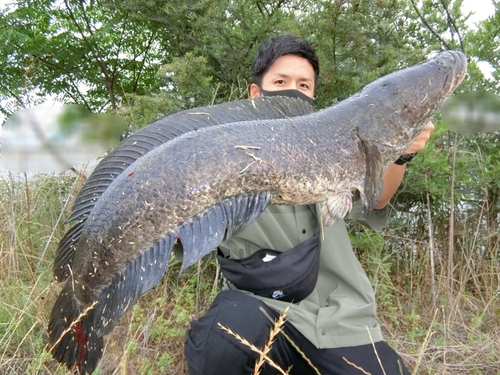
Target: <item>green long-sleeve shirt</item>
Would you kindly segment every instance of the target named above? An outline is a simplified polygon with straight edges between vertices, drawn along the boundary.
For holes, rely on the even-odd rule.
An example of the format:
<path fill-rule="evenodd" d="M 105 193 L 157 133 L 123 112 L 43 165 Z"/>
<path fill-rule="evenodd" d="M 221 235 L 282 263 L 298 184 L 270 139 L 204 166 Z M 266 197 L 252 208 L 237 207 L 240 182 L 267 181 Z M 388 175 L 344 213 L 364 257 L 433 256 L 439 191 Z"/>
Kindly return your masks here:
<path fill-rule="evenodd" d="M 324 228 L 324 238 L 321 245 L 319 274 L 316 287 L 308 297 L 296 304 L 255 296 L 277 311 L 282 311 L 290 305 L 287 318 L 296 328 L 318 348 L 331 348 L 363 345 L 382 340 L 382 333 L 376 318 L 376 308 L 375 295 L 367 277 L 352 249 L 344 220 L 339 220 L 333 226 Z M 263 248 L 285 251 L 313 235 L 316 224 L 314 216 L 308 206 L 269 206 L 255 222 L 234 234 L 227 242 L 223 242 L 220 247 L 224 255 L 236 259 L 244 258 Z M 361 206 L 357 204 L 347 219 L 357 219 L 373 229 L 379 231 L 387 224 L 387 210 L 373 210 L 365 219 L 361 213 Z M 225 288 L 235 288 L 226 282 Z"/>

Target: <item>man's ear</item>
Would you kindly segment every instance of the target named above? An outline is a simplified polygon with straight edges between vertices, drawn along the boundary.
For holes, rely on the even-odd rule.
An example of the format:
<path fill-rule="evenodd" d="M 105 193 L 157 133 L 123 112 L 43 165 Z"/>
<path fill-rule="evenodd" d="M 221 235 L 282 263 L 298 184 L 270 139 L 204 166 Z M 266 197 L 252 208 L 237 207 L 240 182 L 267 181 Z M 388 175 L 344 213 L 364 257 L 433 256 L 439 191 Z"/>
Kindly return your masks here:
<path fill-rule="evenodd" d="M 251 98 L 261 97 L 262 95 L 262 94 L 259 87 L 256 83 L 252 83 L 249 88 L 250 99 Z"/>

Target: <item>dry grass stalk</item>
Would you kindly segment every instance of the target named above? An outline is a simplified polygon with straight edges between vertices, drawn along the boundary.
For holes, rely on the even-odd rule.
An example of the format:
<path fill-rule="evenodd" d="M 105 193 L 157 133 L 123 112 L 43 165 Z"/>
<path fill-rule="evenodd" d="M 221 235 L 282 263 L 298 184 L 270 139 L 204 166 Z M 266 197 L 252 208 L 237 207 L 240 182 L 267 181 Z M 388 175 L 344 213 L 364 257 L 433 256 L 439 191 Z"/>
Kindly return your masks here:
<path fill-rule="evenodd" d="M 244 345 L 248 347 L 253 351 L 257 353 L 259 353 L 260 356 L 264 357 L 265 361 L 271 365 L 274 368 L 278 370 L 280 374 L 286 375 L 290 375 L 278 366 L 280 365 L 277 364 L 270 358 L 260 349 L 258 348 L 253 344 L 229 328 L 225 326 L 220 323 L 217 324 L 224 330 L 233 336 Z M 255 370 L 254 373 L 255 375 Z"/>
<path fill-rule="evenodd" d="M 283 331 L 281 331 L 281 333 L 286 339 L 289 343 L 301 356 L 308 365 L 314 370 L 317 375 L 322 375 L 319 371 L 310 360 L 287 334 Z M 275 322 L 274 321 L 263 308 L 260 308 L 260 310 L 271 322 Z"/>
<path fill-rule="evenodd" d="M 260 354 L 259 358 L 256 363 L 253 375 L 258 375 L 260 372 L 262 367 L 265 362 L 265 358 L 268 354 L 271 349 L 276 337 L 281 330 L 283 325 L 285 322 L 285 318 L 289 308 L 288 306 L 280 315 L 274 323 L 274 325 L 270 332 L 269 338 Z"/>
<path fill-rule="evenodd" d="M 372 375 L 371 373 L 366 371 L 362 368 L 351 362 L 344 357 L 342 357 L 345 362 L 362 372 L 366 375 Z"/>
<path fill-rule="evenodd" d="M 454 290 L 453 286 L 454 280 L 454 248 L 455 240 L 454 242 L 455 232 L 454 234 L 455 228 L 454 229 L 455 221 L 455 210 L 454 212 L 455 202 L 454 194 L 455 188 L 456 166 L 457 151 L 458 149 L 457 143 L 458 137 L 457 133 L 455 135 L 453 152 L 452 161 L 452 166 L 450 186 L 450 197 L 449 216 L 448 257 L 448 269 L 447 269 L 449 280 L 449 290 L 452 291 Z"/>
<path fill-rule="evenodd" d="M 367 326 L 366 328 L 371 342 L 377 359 L 384 375 L 387 375 L 381 361 L 375 346 L 375 344 L 373 340 L 370 332 Z"/>
<path fill-rule="evenodd" d="M 434 315 L 433 319 L 426 334 L 426 335 L 417 359 L 416 364 L 413 370 L 412 375 L 416 375 L 421 362 L 425 351 L 429 343 L 429 341 L 431 337 L 434 332 L 432 332 L 432 328 L 438 312 L 440 310 L 436 309 Z"/>
<path fill-rule="evenodd" d="M 430 195 L 428 191 L 426 192 L 427 214 L 428 226 L 429 244 L 430 256 L 431 278 L 431 283 L 432 303 L 434 308 L 436 308 L 437 304 L 436 288 L 435 283 L 436 278 L 435 273 L 435 258 L 434 235 L 433 223 L 432 219 L 431 210 Z M 426 184 L 427 182 L 427 173 L 425 176 Z"/>
<path fill-rule="evenodd" d="M 77 324 L 84 316 L 88 314 L 90 310 L 94 308 L 98 301 L 97 300 L 92 303 L 92 304 L 85 308 L 79 316 L 72 322 L 68 328 L 63 331 L 58 339 L 49 350 L 49 352 L 53 352 L 52 351 L 57 344 L 61 341 L 65 334 L 72 330 L 75 324 Z"/>

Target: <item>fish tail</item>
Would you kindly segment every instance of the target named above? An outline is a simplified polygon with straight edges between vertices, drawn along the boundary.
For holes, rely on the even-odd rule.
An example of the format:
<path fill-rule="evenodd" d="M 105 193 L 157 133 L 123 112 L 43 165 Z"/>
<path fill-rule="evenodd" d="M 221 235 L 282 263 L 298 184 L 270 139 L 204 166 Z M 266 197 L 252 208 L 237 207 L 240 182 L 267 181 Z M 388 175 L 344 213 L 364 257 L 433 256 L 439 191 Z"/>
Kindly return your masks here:
<path fill-rule="evenodd" d="M 80 375 L 89 374 L 94 371 L 102 354 L 104 342 L 102 336 L 98 336 L 94 329 L 94 316 L 95 314 L 94 305 L 83 308 L 76 298 L 70 282 L 67 282 L 56 301 L 52 311 L 48 327 L 50 349 L 49 350 L 55 359 L 61 363 L 66 365 L 69 369 L 77 368 Z"/>

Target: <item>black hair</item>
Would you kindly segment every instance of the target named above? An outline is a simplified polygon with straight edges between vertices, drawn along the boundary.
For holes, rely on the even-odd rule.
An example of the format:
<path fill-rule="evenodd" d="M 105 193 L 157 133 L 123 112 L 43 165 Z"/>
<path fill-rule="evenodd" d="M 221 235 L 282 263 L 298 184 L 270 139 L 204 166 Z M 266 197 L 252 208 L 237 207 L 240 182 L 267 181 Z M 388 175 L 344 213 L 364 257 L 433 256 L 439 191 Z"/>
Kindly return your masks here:
<path fill-rule="evenodd" d="M 319 61 L 314 48 L 310 43 L 301 38 L 288 34 L 286 35 L 278 36 L 271 39 L 261 45 L 254 59 L 252 66 L 252 81 L 261 87 L 263 77 L 274 62 L 283 55 L 290 54 L 299 56 L 307 59 L 314 69 L 316 82 L 319 74 Z"/>

